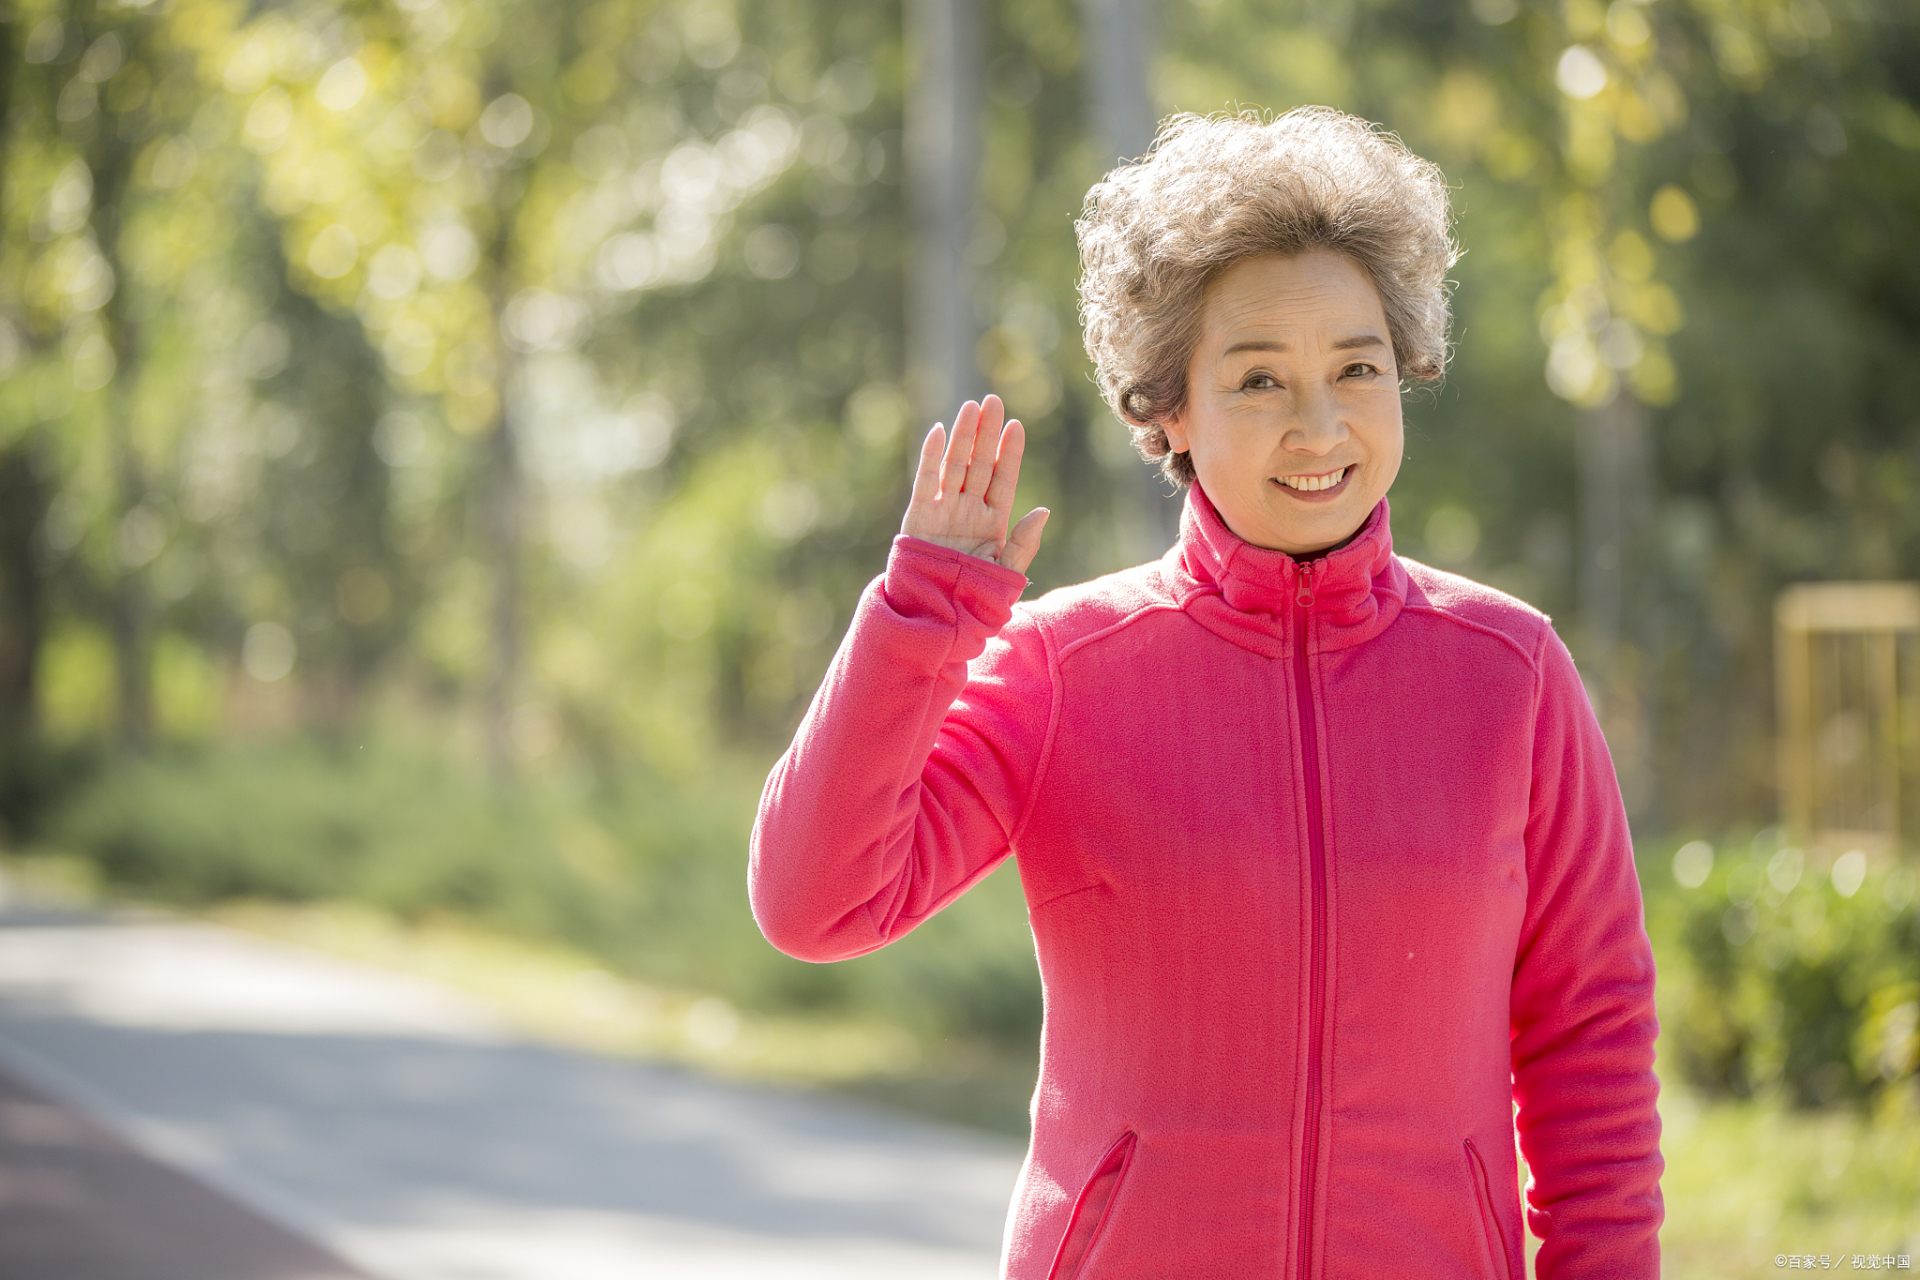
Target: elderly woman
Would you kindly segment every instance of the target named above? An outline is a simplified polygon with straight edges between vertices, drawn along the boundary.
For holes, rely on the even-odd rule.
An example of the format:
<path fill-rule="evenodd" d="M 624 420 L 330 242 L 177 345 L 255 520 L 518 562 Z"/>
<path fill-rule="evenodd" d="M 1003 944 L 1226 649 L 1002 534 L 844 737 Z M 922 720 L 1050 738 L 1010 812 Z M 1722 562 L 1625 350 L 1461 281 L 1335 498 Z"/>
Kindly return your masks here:
<path fill-rule="evenodd" d="M 902 936 L 1017 853 L 1047 1001 L 1030 1145 L 1006 1231 L 1002 1274 L 1024 1280 L 1407 1276 L 1524 1280 L 1515 1132 L 1532 1171 L 1525 1196 L 1542 1280 L 1656 1276 L 1660 1217 L 1652 965 L 1618 785 L 1578 675 L 1545 616 L 1507 595 L 1394 555 L 1385 496 L 1402 461 L 1401 385 L 1442 373 L 1448 316 L 1443 275 L 1454 259 L 1441 174 L 1362 120 L 1306 108 L 1275 119 L 1176 117 L 1148 156 L 1094 186 L 1079 224 L 1087 346 L 1109 403 L 1188 496 L 1178 543 L 1160 560 L 1017 605 L 1047 513 L 1008 526 L 1023 437 L 991 395 L 927 435 L 903 525 L 790 749 L 768 779 L 754 835 L 750 892 L 761 929 L 784 952 L 817 962 L 864 954 Z"/>

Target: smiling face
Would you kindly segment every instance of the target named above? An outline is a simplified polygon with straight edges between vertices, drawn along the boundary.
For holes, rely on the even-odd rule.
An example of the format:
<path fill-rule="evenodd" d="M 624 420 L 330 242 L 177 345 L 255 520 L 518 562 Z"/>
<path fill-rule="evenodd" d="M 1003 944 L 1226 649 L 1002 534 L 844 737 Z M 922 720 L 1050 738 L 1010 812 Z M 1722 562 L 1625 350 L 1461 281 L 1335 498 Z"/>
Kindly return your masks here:
<path fill-rule="evenodd" d="M 1350 257 L 1316 249 L 1296 256 L 1246 258 L 1225 270 L 1207 286 L 1200 338 L 1189 361 L 1187 402 L 1179 415 L 1163 424 L 1173 451 L 1189 453 L 1201 486 L 1231 531 L 1249 543 L 1299 557 L 1335 548 L 1357 533 L 1397 474 L 1404 446 L 1399 379 L 1385 314 L 1372 280 Z"/>

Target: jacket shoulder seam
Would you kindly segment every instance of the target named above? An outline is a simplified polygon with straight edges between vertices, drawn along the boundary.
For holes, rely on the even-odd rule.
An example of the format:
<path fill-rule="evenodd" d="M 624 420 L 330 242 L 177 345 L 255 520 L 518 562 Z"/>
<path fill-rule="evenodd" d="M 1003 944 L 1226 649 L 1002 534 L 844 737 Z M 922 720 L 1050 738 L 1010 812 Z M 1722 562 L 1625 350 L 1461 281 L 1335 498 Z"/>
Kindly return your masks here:
<path fill-rule="evenodd" d="M 1529 742 L 1530 746 L 1530 768 L 1537 770 L 1539 757 L 1539 730 L 1541 711 L 1545 695 L 1545 654 L 1548 637 L 1553 633 L 1551 623 L 1543 617 L 1535 635 L 1533 685 L 1530 709 Z M 1531 778 L 1528 793 L 1530 816 L 1532 807 L 1534 789 Z"/>
<path fill-rule="evenodd" d="M 1119 618 L 1103 625 L 1093 631 L 1070 640 L 1060 648 L 1058 658 L 1062 663 L 1075 652 L 1121 631 L 1147 615 L 1158 612 L 1180 611 L 1180 605 L 1172 601 L 1157 600 L 1136 608 Z"/>
<path fill-rule="evenodd" d="M 1033 812 L 1049 766 L 1056 737 L 1060 708 L 1059 685 L 1059 660 L 1051 630 L 1044 620 L 1031 614 L 1042 645 L 1048 684 L 1048 701 L 1047 722 L 1033 775 L 1028 785 L 1019 813 L 1007 834 L 1009 846 L 1018 856 L 1018 842 Z"/>
<path fill-rule="evenodd" d="M 1118 632 L 1149 613 L 1179 608 L 1178 603 L 1155 599 L 1090 632 L 1061 644 L 1055 634 L 1053 621 L 1033 610 L 1028 612 L 1043 645 L 1048 681 L 1048 715 L 1041 748 L 1021 811 L 1007 836 L 1017 855 L 1017 844 L 1033 813 L 1049 767 L 1057 738 L 1061 706 L 1060 686 L 1062 665 L 1070 654 L 1091 643 Z"/>
<path fill-rule="evenodd" d="M 1402 606 L 1403 612 L 1429 614 L 1446 620 L 1463 628 L 1484 634 L 1497 639 L 1513 650 L 1526 664 L 1537 680 L 1538 673 L 1537 646 L 1531 651 L 1512 635 L 1502 629 L 1466 618 L 1451 610 L 1428 603 L 1417 603 L 1409 601 Z M 1538 619 L 1539 623 L 1544 626 L 1544 619 Z"/>

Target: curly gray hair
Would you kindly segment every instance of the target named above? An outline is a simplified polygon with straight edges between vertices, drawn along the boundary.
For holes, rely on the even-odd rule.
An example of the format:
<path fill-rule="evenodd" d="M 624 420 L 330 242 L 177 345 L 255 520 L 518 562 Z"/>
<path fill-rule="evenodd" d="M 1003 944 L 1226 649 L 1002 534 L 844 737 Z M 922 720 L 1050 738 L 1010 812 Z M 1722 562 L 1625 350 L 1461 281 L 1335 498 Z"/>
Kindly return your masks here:
<path fill-rule="evenodd" d="M 1076 229 L 1083 269 L 1079 289 L 1085 344 L 1105 401 L 1129 427 L 1141 456 L 1160 460 L 1163 474 L 1184 487 L 1196 476 L 1189 456 L 1171 451 L 1162 423 L 1186 404 L 1188 363 L 1200 336 L 1205 288 L 1220 272 L 1244 258 L 1327 249 L 1347 255 L 1367 272 L 1380 296 L 1400 373 L 1417 379 L 1438 380 L 1445 367 L 1449 318 L 1445 274 L 1459 256 L 1451 237 L 1448 193 L 1440 170 L 1364 120 L 1326 107 L 1300 107 L 1270 120 L 1257 113 L 1173 116 L 1164 122 L 1146 159 L 1115 169 L 1090 190 Z"/>

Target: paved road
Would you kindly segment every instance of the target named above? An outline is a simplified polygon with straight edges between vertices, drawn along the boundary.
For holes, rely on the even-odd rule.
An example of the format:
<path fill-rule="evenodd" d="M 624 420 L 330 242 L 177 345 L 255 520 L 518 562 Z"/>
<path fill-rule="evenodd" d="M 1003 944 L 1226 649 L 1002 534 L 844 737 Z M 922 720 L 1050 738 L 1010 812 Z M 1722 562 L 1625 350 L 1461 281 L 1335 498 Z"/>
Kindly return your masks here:
<path fill-rule="evenodd" d="M 527 1043 L 504 1034 L 481 1009 L 425 984 L 199 925 L 154 918 L 67 915 L 0 905 L 0 1235 L 13 1216 L 41 1227 L 43 1253 L 63 1223 L 129 1219 L 113 1204 L 172 1205 L 177 1237 L 200 1245 L 236 1244 L 226 1262 L 182 1264 L 193 1280 L 349 1280 L 356 1270 L 387 1280 L 702 1280 L 897 1277 L 989 1279 L 1020 1153 L 1009 1143 L 813 1097 L 731 1086 L 675 1068 L 602 1059 Z M 0 1243 L 0 1280 L 139 1277 L 139 1273 L 42 1266 Z M 48 1135 L 65 1133 L 66 1152 L 49 1165 Z M 149 1257 L 145 1277 L 173 1274 Z"/>
<path fill-rule="evenodd" d="M 209 1276 L 284 1280 L 367 1280 L 319 1245 L 216 1192 L 197 1179 L 149 1157 L 95 1122 L 0 1070 L 0 1280 L 208 1280 Z"/>

